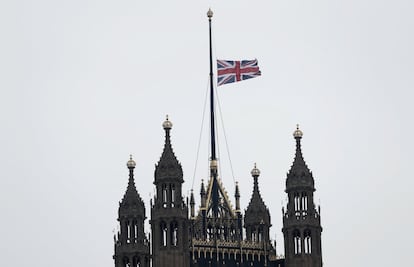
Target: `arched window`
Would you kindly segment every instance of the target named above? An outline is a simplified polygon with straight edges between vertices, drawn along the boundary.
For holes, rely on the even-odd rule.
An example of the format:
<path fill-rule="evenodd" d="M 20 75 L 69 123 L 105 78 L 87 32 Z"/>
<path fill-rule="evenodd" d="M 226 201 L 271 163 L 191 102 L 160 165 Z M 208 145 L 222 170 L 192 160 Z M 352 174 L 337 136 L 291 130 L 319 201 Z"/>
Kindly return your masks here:
<path fill-rule="evenodd" d="M 167 247 L 167 225 L 163 222 L 162 221 L 160 225 L 161 239 L 161 245 L 165 247 L 166 245 Z"/>
<path fill-rule="evenodd" d="M 223 239 L 227 241 L 230 239 L 229 234 L 228 226 L 226 225 L 227 226 L 223 226 Z"/>
<path fill-rule="evenodd" d="M 175 205 L 175 195 L 176 193 L 175 186 L 173 183 L 171 186 L 170 184 L 171 192 L 171 204 L 173 208 Z"/>
<path fill-rule="evenodd" d="M 167 188 L 165 184 L 163 184 L 162 187 L 162 196 L 163 206 L 164 208 L 167 207 L 167 203 L 168 199 L 167 194 Z"/>
<path fill-rule="evenodd" d="M 252 228 L 251 232 L 252 230 L 251 237 L 251 241 L 254 241 L 252 242 L 256 241 L 257 237 L 257 231 L 255 227 L 252 227 Z"/>
<path fill-rule="evenodd" d="M 301 243 L 301 238 L 299 230 L 294 230 L 293 233 L 294 249 L 294 254 L 299 255 L 297 254 L 301 254 L 302 250 Z"/>
<path fill-rule="evenodd" d="M 133 265 L 131 266 L 135 267 L 138 266 L 139 262 L 139 260 L 137 256 L 134 256 L 133 261 Z"/>
<path fill-rule="evenodd" d="M 135 221 L 134 224 L 134 234 L 135 234 L 134 238 L 137 239 L 138 239 L 138 228 L 137 221 Z"/>
<path fill-rule="evenodd" d="M 308 205 L 308 197 L 306 192 L 302 192 L 302 196 L 301 203 L 303 214 L 305 216 L 307 215 Z"/>
<path fill-rule="evenodd" d="M 213 240 L 213 236 L 214 232 L 213 234 L 213 229 L 211 225 L 208 225 L 207 230 L 207 240 Z"/>
<path fill-rule="evenodd" d="M 170 225 L 171 232 L 170 230 L 171 236 L 171 245 L 173 246 L 177 246 L 178 240 L 178 224 L 176 222 L 172 222 Z"/>
<path fill-rule="evenodd" d="M 307 254 L 311 254 L 312 252 L 312 248 L 311 231 L 308 229 L 304 231 L 304 253 Z"/>
<path fill-rule="evenodd" d="M 130 221 L 126 221 L 127 237 L 127 243 L 130 243 L 131 239 L 131 228 Z"/>
<path fill-rule="evenodd" d="M 258 232 L 258 240 L 256 241 L 261 242 L 263 241 L 263 228 L 264 227 L 260 226 Z"/>
<path fill-rule="evenodd" d="M 235 241 L 236 239 L 236 231 L 234 225 L 231 225 L 230 230 L 230 239 L 231 241 Z"/>
<path fill-rule="evenodd" d="M 300 197 L 299 193 L 295 192 L 294 195 L 294 207 L 295 215 L 298 216 L 299 216 L 301 208 Z"/>
<path fill-rule="evenodd" d="M 224 240 L 225 238 L 225 226 L 223 225 L 221 225 L 217 227 L 217 238 L 220 240 Z"/>

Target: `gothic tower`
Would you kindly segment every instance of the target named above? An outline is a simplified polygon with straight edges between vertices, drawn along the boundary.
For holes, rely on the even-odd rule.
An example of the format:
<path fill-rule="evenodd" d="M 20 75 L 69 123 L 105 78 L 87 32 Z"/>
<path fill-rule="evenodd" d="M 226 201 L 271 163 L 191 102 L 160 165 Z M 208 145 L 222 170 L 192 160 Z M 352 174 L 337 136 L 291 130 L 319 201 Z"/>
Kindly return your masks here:
<path fill-rule="evenodd" d="M 170 138 L 170 132 L 172 125 L 167 116 L 166 121 L 162 124 L 165 131 L 165 143 L 162 155 L 156 167 L 154 184 L 156 188 L 156 193 L 153 204 L 151 203 L 151 222 L 152 235 L 153 267 L 185 267 L 189 266 L 189 239 L 188 234 L 189 230 L 188 213 L 188 208 L 182 197 L 183 172 L 181 165 L 176 158 L 172 149 Z"/>
<path fill-rule="evenodd" d="M 269 242 L 269 231 L 271 224 L 270 213 L 263 200 L 260 194 L 258 182 L 258 178 L 260 174 L 260 170 L 256 167 L 256 163 L 251 173 L 254 179 L 253 190 L 252 196 L 249 204 L 245 212 L 245 216 L 244 221 L 245 221 L 246 237 L 247 240 L 257 242 Z"/>
<path fill-rule="evenodd" d="M 136 189 L 134 181 L 134 169 L 136 164 L 131 157 L 127 164 L 129 171 L 129 180 L 126 192 L 122 200 L 119 204 L 118 219 L 120 226 L 120 230 L 114 238 L 115 242 L 115 253 L 113 257 L 115 262 L 115 267 L 150 267 L 150 245 L 144 233 L 145 207 L 143 202 Z"/>
<path fill-rule="evenodd" d="M 249 242 L 258 244 L 262 245 L 262 248 L 265 253 L 259 257 L 253 262 L 253 266 L 269 266 L 268 257 L 269 255 L 273 255 L 275 253 L 270 241 L 269 234 L 269 230 L 271 226 L 271 222 L 270 213 L 260 194 L 258 180 L 260 174 L 260 170 L 256 167 L 256 163 L 251 172 L 254 181 L 253 184 L 253 192 L 249 203 L 247 208 L 245 212 L 244 221 L 244 225 L 246 232 L 246 240 Z"/>
<path fill-rule="evenodd" d="M 313 196 L 315 190 L 313 177 L 312 173 L 307 166 L 303 158 L 301 148 L 301 139 L 303 135 L 298 126 L 293 135 L 296 141 L 296 155 L 292 166 L 287 175 L 285 192 L 288 194 L 288 200 L 286 213 L 283 209 L 283 229 L 285 249 L 285 263 L 287 267 L 322 267 L 321 241 L 321 235 L 322 229 L 320 221 L 320 211 L 315 208 Z"/>

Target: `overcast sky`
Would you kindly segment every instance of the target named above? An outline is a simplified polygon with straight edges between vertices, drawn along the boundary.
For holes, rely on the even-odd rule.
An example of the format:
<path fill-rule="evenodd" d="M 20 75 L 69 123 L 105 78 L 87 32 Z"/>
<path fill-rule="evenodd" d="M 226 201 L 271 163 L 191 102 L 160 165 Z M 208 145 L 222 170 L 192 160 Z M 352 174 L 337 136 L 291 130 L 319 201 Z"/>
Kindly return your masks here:
<path fill-rule="evenodd" d="M 315 199 L 321 206 L 323 231 L 322 242 L 324 267 L 408 266 L 412 264 L 414 204 L 413 147 L 414 27 L 413 2 L 408 0 L 375 0 L 253 1 L 229 0 L 225 1 L 53 0 L 3 0 L 0 6 L 0 266 L 34 266 L 38 267 L 113 266 L 113 230 L 116 226 L 117 208 L 126 188 L 128 172 L 125 164 L 130 154 L 134 155 L 137 189 L 146 203 L 149 217 L 149 199 L 153 191 L 154 165 L 160 158 L 164 142 L 164 132 L 161 125 L 168 113 L 173 124 L 172 141 L 176 155 L 183 165 L 185 182 L 182 190 L 187 194 L 194 184 L 198 206 L 200 182 L 207 177 L 208 129 L 204 126 L 198 167 L 194 173 L 208 74 L 208 21 L 205 14 L 210 6 L 213 10 L 213 42 L 215 59 L 258 59 L 262 72 L 262 77 L 218 88 L 221 106 L 235 177 L 240 183 L 242 208 L 246 208 L 252 192 L 251 170 L 255 161 L 262 174 L 259 178 L 261 193 L 272 214 L 271 236 L 278 240 L 278 253 L 283 253 L 281 209 L 285 202 L 285 179 L 294 157 L 295 144 L 292 133 L 298 122 L 304 133 L 302 143 L 304 158 L 313 172 L 317 189 Z M 222 133 L 219 144 L 223 182 L 234 204 L 234 183 Z"/>

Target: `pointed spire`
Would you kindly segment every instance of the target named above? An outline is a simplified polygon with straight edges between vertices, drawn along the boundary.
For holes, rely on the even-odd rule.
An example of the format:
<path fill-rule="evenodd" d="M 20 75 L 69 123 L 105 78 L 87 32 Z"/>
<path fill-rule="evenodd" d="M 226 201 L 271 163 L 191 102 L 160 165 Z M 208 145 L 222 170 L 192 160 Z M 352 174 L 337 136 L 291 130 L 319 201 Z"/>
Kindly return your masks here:
<path fill-rule="evenodd" d="M 174 153 L 172 148 L 170 136 L 170 132 L 172 128 L 172 124 L 167 115 L 165 120 L 162 125 L 165 131 L 165 142 L 163 152 L 155 170 L 155 182 L 159 181 L 163 179 L 177 179 L 181 182 L 183 182 L 183 174 L 181 165 L 177 159 Z"/>
<path fill-rule="evenodd" d="M 206 194 L 204 183 L 204 178 L 203 180 L 202 178 L 201 183 L 200 195 L 203 196 Z"/>
<path fill-rule="evenodd" d="M 201 202 L 201 207 L 204 208 L 206 207 L 206 192 L 204 184 L 204 180 L 202 179 L 200 192 Z"/>
<path fill-rule="evenodd" d="M 301 140 L 303 136 L 303 132 L 299 129 L 299 125 L 297 125 L 296 129 L 293 134 L 296 141 L 296 151 L 294 161 L 288 173 L 287 178 L 286 185 L 287 189 L 292 187 L 301 186 L 309 186 L 314 187 L 314 182 L 312 174 L 305 161 L 302 154 L 301 145 Z"/>
<path fill-rule="evenodd" d="M 192 219 L 193 217 L 194 219 L 195 213 L 195 203 L 193 189 L 191 189 L 190 201 L 191 215 L 190 213 Z"/>
<path fill-rule="evenodd" d="M 270 224 L 270 215 L 269 211 L 264 202 L 260 194 L 258 182 L 258 178 L 260 174 L 260 170 L 257 167 L 255 163 L 253 168 L 251 174 L 254 179 L 253 192 L 248 206 L 245 213 L 245 219 L 246 223 L 259 223 L 263 222 L 268 225 Z"/>
<path fill-rule="evenodd" d="M 193 189 L 191 189 L 190 202 L 190 204 L 195 204 L 194 196 Z"/>
<path fill-rule="evenodd" d="M 240 194 L 238 182 L 236 182 L 235 192 L 236 208 L 236 212 L 239 212 L 240 210 Z"/>
<path fill-rule="evenodd" d="M 235 193 L 235 197 L 238 198 L 240 197 L 240 194 L 238 182 L 236 182 Z"/>
<path fill-rule="evenodd" d="M 141 208 L 144 209 L 144 204 L 136 188 L 134 178 L 134 169 L 136 165 L 135 161 L 132 159 L 132 155 L 130 155 L 130 158 L 127 163 L 127 166 L 129 170 L 129 174 L 128 185 L 126 191 L 122 200 L 120 204 L 120 208 L 123 207 L 128 207 L 130 206 L 137 205 Z"/>

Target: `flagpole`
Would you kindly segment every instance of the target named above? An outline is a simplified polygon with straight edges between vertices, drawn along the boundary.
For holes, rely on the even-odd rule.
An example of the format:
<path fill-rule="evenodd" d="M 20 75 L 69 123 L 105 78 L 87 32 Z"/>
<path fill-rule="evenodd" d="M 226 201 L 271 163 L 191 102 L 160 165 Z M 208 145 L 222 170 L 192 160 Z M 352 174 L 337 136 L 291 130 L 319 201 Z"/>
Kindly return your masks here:
<path fill-rule="evenodd" d="M 211 160 L 216 160 L 215 141 L 215 127 L 214 106 L 214 94 L 213 73 L 213 69 L 212 48 L 212 34 L 211 19 L 213 15 L 213 13 L 210 8 L 207 14 L 207 15 L 209 19 L 209 47 L 210 55 L 209 53 L 210 67 L 210 75 L 209 73 L 210 79 L 210 101 L 211 131 Z"/>
<path fill-rule="evenodd" d="M 210 170 L 211 178 L 213 179 L 212 198 L 212 205 L 213 217 L 218 218 L 219 201 L 219 197 L 217 175 L 217 163 L 215 141 L 216 141 L 215 134 L 215 128 L 214 105 L 214 94 L 213 73 L 213 69 L 212 46 L 212 33 L 211 20 L 213 13 L 210 8 L 207 13 L 209 21 L 209 34 L 210 64 L 210 107 L 211 139 L 211 153 Z M 216 240 L 216 234 L 215 237 Z"/>

